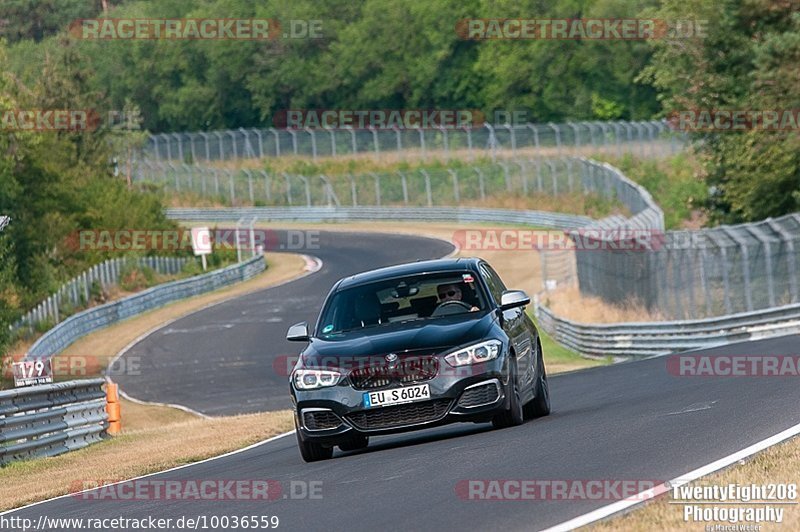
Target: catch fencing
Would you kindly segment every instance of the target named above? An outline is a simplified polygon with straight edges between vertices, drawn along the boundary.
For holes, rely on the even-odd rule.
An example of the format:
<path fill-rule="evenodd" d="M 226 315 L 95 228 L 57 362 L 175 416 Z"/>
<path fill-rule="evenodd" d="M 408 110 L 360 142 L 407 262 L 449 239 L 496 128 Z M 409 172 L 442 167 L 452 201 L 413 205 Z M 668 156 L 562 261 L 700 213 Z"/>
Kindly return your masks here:
<path fill-rule="evenodd" d="M 164 133 L 150 136 L 142 154 L 143 158 L 158 162 L 192 163 L 278 157 L 284 156 L 329 157 L 360 154 L 381 157 L 393 154 L 402 157 L 413 154 L 424 158 L 434 154 L 447 158 L 456 157 L 474 158 L 497 155 L 499 151 L 509 151 L 513 157 L 518 151 L 559 156 L 574 154 L 583 150 L 600 151 L 620 156 L 624 153 L 634 153 L 643 157 L 665 156 L 677 152 L 686 140 L 684 135 L 671 129 L 666 121 L 604 121 L 537 124 L 497 125 L 484 124 L 479 127 L 452 128 L 338 129 L 241 129 L 190 133 L 186 132 Z"/>
<path fill-rule="evenodd" d="M 334 176 L 320 175 L 310 176 L 245 169 L 235 170 L 205 166 L 146 163 L 139 166 L 134 182 L 143 185 L 156 184 L 169 194 L 184 194 L 232 206 L 326 206 L 330 207 L 395 206 L 422 207 L 448 206 L 485 207 L 492 203 L 499 205 L 514 204 L 524 201 L 534 204 L 547 198 L 590 194 L 603 199 L 608 210 L 618 207 L 640 217 L 633 224 L 648 223 L 663 229 L 663 215 L 645 190 L 611 167 L 584 158 L 560 157 L 556 158 L 519 158 L 479 165 L 462 165 L 439 169 L 389 172 L 375 172 Z"/>
<path fill-rule="evenodd" d="M 106 413 L 106 393 L 101 389 L 105 381 L 99 378 L 43 385 L 0 391 L 0 467 L 14 461 L 42 457 L 53 456 L 85 447 L 100 440 L 105 436 L 108 426 L 108 417 Z"/>
<path fill-rule="evenodd" d="M 575 249 L 575 278 L 567 274 L 556 280 L 564 285 L 576 280 L 582 294 L 599 297 L 607 302 L 617 304 L 639 303 L 655 314 L 670 319 L 688 319 L 728 315 L 798 303 L 798 265 L 800 261 L 800 214 L 792 214 L 759 222 L 688 231 L 653 232 L 647 235 L 649 242 L 632 242 L 628 245 L 584 237 L 584 247 Z M 564 257 L 553 256 L 552 263 L 563 264 Z M 551 260 L 548 254 L 543 254 L 544 262 Z"/>
<path fill-rule="evenodd" d="M 263 256 L 257 254 L 248 260 L 212 272 L 158 285 L 128 297 L 82 311 L 69 317 L 48 331 L 31 346 L 26 355 L 27 359 L 48 358 L 57 354 L 78 339 L 92 332 L 120 321 L 174 301 L 208 292 L 224 286 L 249 279 L 264 270 L 266 266 Z"/>
<path fill-rule="evenodd" d="M 72 309 L 87 305 L 91 300 L 92 293 L 95 288 L 104 290 L 113 285 L 118 285 L 125 270 L 131 267 L 147 267 L 160 274 L 167 275 L 174 275 L 179 273 L 188 261 L 195 259 L 183 257 L 149 257 L 109 259 L 90 268 L 62 285 L 57 291 L 27 313 L 13 325 L 13 330 L 25 327 L 32 331 L 39 323 L 58 324 Z"/>

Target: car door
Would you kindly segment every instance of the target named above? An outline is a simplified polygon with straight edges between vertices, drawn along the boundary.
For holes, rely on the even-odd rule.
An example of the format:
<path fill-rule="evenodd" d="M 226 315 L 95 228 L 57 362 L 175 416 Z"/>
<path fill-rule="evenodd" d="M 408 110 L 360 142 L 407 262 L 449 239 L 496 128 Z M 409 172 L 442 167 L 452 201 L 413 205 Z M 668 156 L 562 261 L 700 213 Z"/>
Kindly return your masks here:
<path fill-rule="evenodd" d="M 511 340 L 517 356 L 517 372 L 519 388 L 524 400 L 526 397 L 526 388 L 533 380 L 535 363 L 532 356 L 532 339 L 525 320 L 526 316 L 523 307 L 503 311 L 503 328 Z M 503 292 L 507 289 L 502 280 L 492 267 L 486 263 L 480 263 L 480 269 L 481 273 L 495 301 L 499 306 Z"/>

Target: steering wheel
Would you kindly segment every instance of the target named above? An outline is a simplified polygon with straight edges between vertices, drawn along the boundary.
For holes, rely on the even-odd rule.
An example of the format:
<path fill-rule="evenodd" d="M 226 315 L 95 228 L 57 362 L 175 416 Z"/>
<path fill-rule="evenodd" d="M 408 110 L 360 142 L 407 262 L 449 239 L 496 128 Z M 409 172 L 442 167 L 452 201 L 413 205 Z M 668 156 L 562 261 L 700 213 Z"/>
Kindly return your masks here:
<path fill-rule="evenodd" d="M 468 311 L 472 310 L 472 306 L 462 301 L 456 300 L 450 300 L 442 303 L 434 310 L 431 316 L 434 317 L 456 314 L 462 312 L 462 309 Z M 461 309 L 457 308 L 461 307 Z"/>

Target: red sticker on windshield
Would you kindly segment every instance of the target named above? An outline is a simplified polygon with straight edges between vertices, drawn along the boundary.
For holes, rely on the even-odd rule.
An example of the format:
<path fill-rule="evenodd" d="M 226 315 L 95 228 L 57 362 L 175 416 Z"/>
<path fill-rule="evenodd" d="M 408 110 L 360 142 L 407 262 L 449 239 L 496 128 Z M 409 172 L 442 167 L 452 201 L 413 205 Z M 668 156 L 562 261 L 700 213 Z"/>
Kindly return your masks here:
<path fill-rule="evenodd" d="M 472 275 L 470 274 L 463 274 L 462 277 L 463 281 L 467 283 L 471 283 L 474 282 L 474 279 Z"/>

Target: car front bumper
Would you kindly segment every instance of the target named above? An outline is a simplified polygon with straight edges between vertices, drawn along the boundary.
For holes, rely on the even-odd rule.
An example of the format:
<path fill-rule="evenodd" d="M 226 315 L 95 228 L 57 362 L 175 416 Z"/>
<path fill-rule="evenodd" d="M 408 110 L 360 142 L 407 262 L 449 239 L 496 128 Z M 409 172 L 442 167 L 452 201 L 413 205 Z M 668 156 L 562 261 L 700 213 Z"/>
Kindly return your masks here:
<path fill-rule="evenodd" d="M 472 422 L 489 421 L 494 415 L 507 408 L 508 384 L 507 358 L 502 355 L 496 359 L 479 366 L 468 366 L 441 371 L 432 379 L 410 383 L 405 386 L 428 384 L 430 388 L 430 399 L 380 407 L 364 408 L 364 394 L 372 390 L 356 390 L 347 378 L 335 386 L 313 390 L 298 390 L 290 383 L 291 394 L 295 407 L 295 420 L 300 437 L 304 440 L 311 440 L 324 444 L 335 445 L 353 434 L 380 435 L 417 430 L 457 422 Z M 391 385 L 387 390 L 403 386 Z"/>

